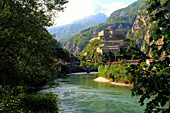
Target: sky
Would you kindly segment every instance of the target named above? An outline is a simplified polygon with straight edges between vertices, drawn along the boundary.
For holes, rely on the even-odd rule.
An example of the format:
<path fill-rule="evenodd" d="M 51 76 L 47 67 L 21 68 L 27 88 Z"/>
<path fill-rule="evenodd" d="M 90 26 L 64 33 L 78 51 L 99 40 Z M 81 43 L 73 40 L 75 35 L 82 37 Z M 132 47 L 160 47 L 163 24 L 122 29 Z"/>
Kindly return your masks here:
<path fill-rule="evenodd" d="M 110 16 L 111 13 L 118 9 L 126 7 L 136 1 L 138 0 L 69 0 L 69 2 L 65 5 L 66 7 L 64 11 L 65 12 L 58 12 L 57 18 L 56 16 L 54 19 L 54 26 L 59 26 L 71 23 L 76 20 L 81 19 L 90 15 L 94 15 L 98 13 L 104 13 L 108 16 Z"/>

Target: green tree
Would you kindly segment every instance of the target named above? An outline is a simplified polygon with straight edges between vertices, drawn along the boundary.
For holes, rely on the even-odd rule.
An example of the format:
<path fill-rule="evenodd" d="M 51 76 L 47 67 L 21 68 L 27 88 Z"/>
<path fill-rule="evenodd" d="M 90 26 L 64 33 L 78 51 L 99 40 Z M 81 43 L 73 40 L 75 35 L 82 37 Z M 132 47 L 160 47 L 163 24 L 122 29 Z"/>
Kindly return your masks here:
<path fill-rule="evenodd" d="M 0 104 L 0 112 L 3 113 L 58 113 L 59 109 L 58 108 L 58 103 L 59 101 L 58 96 L 52 93 L 48 93 L 43 95 L 41 94 L 26 94 L 21 86 L 17 86 L 16 88 L 11 88 L 8 90 L 3 90 L 5 91 L 0 90 L 1 92 L 0 97 L 1 95 Z"/>
<path fill-rule="evenodd" d="M 149 8 L 148 9 L 148 13 L 152 15 L 150 21 L 152 22 L 156 22 L 156 26 L 152 33 L 152 35 L 150 38 L 150 42 L 152 42 L 152 46 L 151 44 L 150 49 L 153 53 L 155 59 L 148 68 L 148 69 L 140 64 L 135 66 L 134 65 L 132 66 L 128 69 L 129 73 L 130 73 L 138 78 L 134 85 L 133 89 L 132 90 L 132 94 L 133 96 L 137 95 L 141 95 L 140 100 L 141 105 L 144 105 L 144 101 L 147 99 L 153 98 L 146 104 L 146 107 L 145 112 L 149 113 L 152 112 L 160 112 L 167 113 L 170 111 L 169 104 L 170 95 L 169 97 L 170 88 L 169 90 L 170 84 L 170 66 L 169 68 L 170 60 L 169 56 L 170 52 L 170 42 L 169 38 L 170 34 L 170 24 L 169 26 L 170 20 L 169 10 L 170 8 L 169 1 L 167 0 L 159 1 L 161 0 L 148 0 L 148 4 L 150 4 Z M 160 40 L 158 39 L 163 39 L 163 44 L 161 45 L 156 42 Z M 163 57 L 164 55 L 165 60 L 160 60 L 159 58 Z"/>
<path fill-rule="evenodd" d="M 38 1 L 30 0 L 1 0 L 0 5 L 0 19 L 1 17 L 0 24 L 0 65 L 1 63 L 0 69 L 1 75 L 0 73 L 0 78 L 1 84 L 5 84 L 13 86 L 27 83 L 36 81 L 30 79 L 35 78 L 48 78 L 47 73 L 50 75 L 55 71 L 53 63 L 53 59 L 54 57 L 52 52 L 52 48 L 50 45 L 51 41 L 53 40 L 51 35 L 46 31 L 45 27 L 49 26 L 53 23 L 51 21 L 53 10 L 59 11 L 63 10 L 63 6 L 66 2 L 63 0 L 36 0 Z"/>
<path fill-rule="evenodd" d="M 122 48 L 120 52 L 120 54 L 123 54 L 123 58 L 126 59 L 130 59 L 128 60 L 132 59 L 131 60 L 142 58 L 146 59 L 146 55 L 141 51 L 137 44 L 137 42 L 136 44 L 133 40 L 129 40 L 129 44 L 127 48 L 125 49 Z"/>
<path fill-rule="evenodd" d="M 22 110 L 26 109 L 27 106 L 21 107 L 15 107 L 20 104 L 21 95 L 28 95 L 23 92 L 18 94 L 17 87 L 23 87 L 24 92 L 27 87 L 34 85 L 36 83 L 41 83 L 46 81 L 56 75 L 57 69 L 55 65 L 54 59 L 55 57 L 53 51 L 54 48 L 50 45 L 54 42 L 54 40 L 51 35 L 47 32 L 46 28 L 53 24 L 52 20 L 53 16 L 57 11 L 62 11 L 64 8 L 64 4 L 68 2 L 64 0 L 0 0 L 0 65 L 0 112 L 9 112 L 8 105 L 11 104 L 15 106 L 11 108 L 10 112 L 23 112 Z M 54 99 L 52 95 L 48 95 L 47 98 L 49 97 L 50 100 Z M 37 96 L 35 95 L 28 97 L 33 98 Z M 41 97 L 36 100 L 42 99 L 47 97 Z M 25 112 L 35 112 L 31 110 Z M 40 106 L 39 108 L 40 112 L 42 112 Z M 56 101 L 50 101 L 55 102 Z"/>

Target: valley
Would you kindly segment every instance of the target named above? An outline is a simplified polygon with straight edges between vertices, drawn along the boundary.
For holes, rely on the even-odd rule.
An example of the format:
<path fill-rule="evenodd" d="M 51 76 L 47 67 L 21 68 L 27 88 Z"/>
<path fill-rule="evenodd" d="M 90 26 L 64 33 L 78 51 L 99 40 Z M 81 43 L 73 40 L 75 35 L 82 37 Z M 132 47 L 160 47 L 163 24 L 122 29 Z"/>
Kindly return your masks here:
<path fill-rule="evenodd" d="M 107 113 L 111 112 L 120 113 L 129 113 L 144 112 L 149 113 L 156 112 L 169 113 L 170 72 L 170 4 L 169 0 L 87 0 L 1 0 L 0 5 L 0 96 L 0 113 L 68 113 L 66 112 L 75 113 Z M 57 21 L 59 26 L 55 26 Z"/>

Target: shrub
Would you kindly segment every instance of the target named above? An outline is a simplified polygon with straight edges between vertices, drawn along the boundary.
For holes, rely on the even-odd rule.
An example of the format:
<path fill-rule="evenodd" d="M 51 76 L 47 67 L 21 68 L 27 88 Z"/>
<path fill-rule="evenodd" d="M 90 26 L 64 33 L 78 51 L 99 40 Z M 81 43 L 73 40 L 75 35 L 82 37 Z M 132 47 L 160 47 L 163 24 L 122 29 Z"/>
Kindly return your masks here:
<path fill-rule="evenodd" d="M 0 113 L 58 113 L 59 109 L 58 108 L 58 103 L 59 101 L 58 96 L 52 93 L 42 94 L 25 94 L 22 87 L 18 86 L 18 87 L 12 89 L 12 90 L 6 87 L 7 88 L 4 88 L 0 87 L 0 93 L 1 91 L 0 98 Z"/>

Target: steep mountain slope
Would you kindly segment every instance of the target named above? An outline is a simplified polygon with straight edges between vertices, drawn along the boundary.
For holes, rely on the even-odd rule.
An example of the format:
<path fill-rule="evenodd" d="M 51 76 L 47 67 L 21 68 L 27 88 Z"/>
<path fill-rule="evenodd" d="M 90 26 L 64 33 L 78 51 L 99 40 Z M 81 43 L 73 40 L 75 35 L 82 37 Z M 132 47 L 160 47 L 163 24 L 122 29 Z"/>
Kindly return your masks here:
<path fill-rule="evenodd" d="M 151 16 L 147 14 L 147 9 L 148 5 L 146 4 L 144 5 L 142 6 L 144 7 L 140 7 L 142 8 L 138 11 L 138 15 L 134 23 L 132 28 L 127 35 L 127 37 L 132 38 L 134 41 L 135 39 L 135 41 L 143 52 L 151 57 L 152 57 L 152 53 L 149 52 L 149 47 L 151 43 L 149 40 L 150 37 L 153 30 L 156 25 L 156 22 L 150 23 L 149 24 L 150 17 Z M 162 44 L 163 42 L 163 40 L 161 39 L 157 41 L 157 44 Z"/>
<path fill-rule="evenodd" d="M 127 37 L 131 38 L 137 42 L 139 47 L 142 48 L 140 49 L 145 51 L 145 53 L 149 53 L 148 52 L 149 38 L 151 34 L 150 28 L 151 29 L 153 29 L 154 23 L 153 25 L 149 24 L 149 21 L 150 17 L 151 16 L 147 15 L 147 5 L 145 5 L 137 12 L 139 13 L 134 23 L 132 28 L 127 35 Z"/>
<path fill-rule="evenodd" d="M 117 29 L 124 31 L 125 35 L 126 34 L 128 30 L 132 27 L 132 24 L 126 23 L 107 23 L 105 24 L 99 24 L 98 26 L 92 27 L 89 28 L 82 31 L 78 34 L 73 36 L 69 39 L 64 40 L 60 40 L 61 45 L 63 45 L 65 49 L 69 51 L 75 55 L 82 51 L 89 42 L 89 40 L 94 36 L 92 35 L 96 32 L 98 32 L 103 29 L 108 29 L 108 28 L 116 30 Z"/>
<path fill-rule="evenodd" d="M 125 36 L 131 28 L 132 28 L 133 24 L 136 19 L 138 12 L 137 12 L 142 4 L 143 2 L 144 4 L 146 0 L 139 0 L 137 1 L 131 5 L 123 9 L 118 10 L 112 13 L 112 15 L 108 18 L 106 23 L 103 23 L 98 25 L 94 27 L 91 27 L 81 31 L 79 34 L 73 36 L 69 39 L 60 40 L 61 45 L 65 47 L 67 50 L 71 52 L 75 55 L 82 51 L 88 43 L 89 41 L 92 37 L 94 33 L 98 32 L 103 29 L 111 29 L 124 31 Z M 134 12 L 123 13 L 121 12 L 126 12 L 128 11 L 132 11 Z M 136 3 L 138 5 L 135 7 Z"/>
<path fill-rule="evenodd" d="M 59 39 L 68 38 L 78 33 L 82 30 L 92 26 L 98 25 L 100 23 L 104 23 L 106 21 L 107 17 L 105 14 L 101 13 L 100 13 L 96 15 L 92 15 L 87 17 L 83 19 L 78 20 L 74 22 L 71 24 L 69 24 L 61 26 L 55 27 L 48 29 L 48 30 L 50 34 L 54 34 L 55 35 L 54 37 L 55 39 Z"/>
<path fill-rule="evenodd" d="M 50 45 L 52 46 L 52 50 L 54 55 L 56 59 L 60 59 L 67 62 L 78 61 L 78 59 L 74 56 L 72 55 L 74 54 L 72 54 L 63 48 L 60 44 L 61 43 L 58 43 L 54 38 L 52 41 L 51 39 Z"/>
<path fill-rule="evenodd" d="M 135 15 L 137 15 L 138 12 L 137 12 L 140 7 L 147 1 L 145 0 L 137 0 L 137 1 L 128 6 L 128 7 L 120 9 L 114 12 L 108 17 L 107 22 L 109 21 L 113 21 L 114 18 L 122 16 Z"/>

